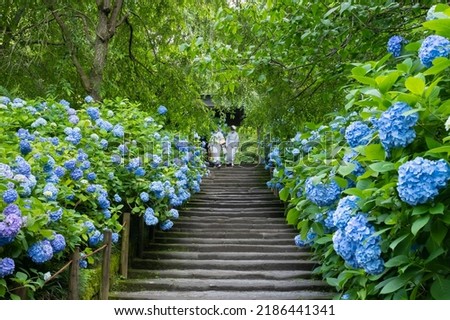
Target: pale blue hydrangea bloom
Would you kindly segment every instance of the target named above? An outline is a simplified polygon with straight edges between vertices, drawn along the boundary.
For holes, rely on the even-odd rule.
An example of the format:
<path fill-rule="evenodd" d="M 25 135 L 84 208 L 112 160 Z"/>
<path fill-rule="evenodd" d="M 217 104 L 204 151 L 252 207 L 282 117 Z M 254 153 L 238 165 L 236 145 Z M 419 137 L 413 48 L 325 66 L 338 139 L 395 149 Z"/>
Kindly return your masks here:
<path fill-rule="evenodd" d="M 15 267 L 15 265 L 14 260 L 8 257 L 4 257 L 6 258 L 0 258 L 0 278 L 3 278 L 9 275 L 12 275 L 14 271 Z"/>
<path fill-rule="evenodd" d="M 163 231 L 167 231 L 171 229 L 173 227 L 174 223 L 170 220 L 166 220 L 160 223 L 160 229 Z"/>
<path fill-rule="evenodd" d="M 345 138 L 350 146 L 354 148 L 361 145 L 367 145 L 371 140 L 373 135 L 373 131 L 368 125 L 361 121 L 355 121 L 348 126 L 345 131 Z"/>
<path fill-rule="evenodd" d="M 399 167 L 398 173 L 399 175 L 397 189 L 401 200 L 413 206 L 420 204 L 426 203 L 431 201 L 439 194 L 439 190 L 445 188 L 450 178 L 450 167 L 446 161 L 442 159 L 436 161 L 425 159 L 421 157 L 418 157 L 413 160 L 405 163 Z"/>
<path fill-rule="evenodd" d="M 312 202 L 319 206 L 328 206 L 336 202 L 340 195 L 341 189 L 333 179 L 328 183 L 320 182 L 314 185 L 313 178 L 308 178 L 305 184 L 305 188 L 306 198 Z"/>
<path fill-rule="evenodd" d="M 424 39 L 418 53 L 420 60 L 426 67 L 432 67 L 432 62 L 435 58 L 440 57 L 448 57 L 450 52 L 450 42 L 447 38 L 437 35 L 431 35 Z"/>
<path fill-rule="evenodd" d="M 389 109 L 382 113 L 381 118 L 373 120 L 373 124 L 378 130 L 380 139 L 383 146 L 386 151 L 389 151 L 393 148 L 405 147 L 414 141 L 416 134 L 414 128 L 419 118 L 418 113 L 414 113 L 407 115 L 403 114 L 413 109 L 406 103 L 402 102 L 395 102 Z"/>

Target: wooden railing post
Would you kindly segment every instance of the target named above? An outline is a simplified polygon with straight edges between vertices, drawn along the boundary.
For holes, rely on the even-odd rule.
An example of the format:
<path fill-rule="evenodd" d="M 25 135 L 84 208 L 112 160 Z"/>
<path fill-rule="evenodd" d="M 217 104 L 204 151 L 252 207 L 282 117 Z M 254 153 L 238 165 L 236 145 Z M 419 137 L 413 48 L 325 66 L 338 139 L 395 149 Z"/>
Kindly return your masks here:
<path fill-rule="evenodd" d="M 75 247 L 75 249 L 72 256 L 72 262 L 70 270 L 69 289 L 69 294 L 68 299 L 71 300 L 78 300 L 79 298 L 79 272 L 80 266 L 79 268 L 80 256 L 79 247 Z"/>
<path fill-rule="evenodd" d="M 112 238 L 112 234 L 111 230 L 106 229 L 103 234 L 104 238 L 103 242 L 105 246 L 103 251 L 102 264 L 102 275 L 100 292 L 99 299 L 102 300 L 108 300 L 110 284 L 110 268 L 111 260 Z"/>
<path fill-rule="evenodd" d="M 121 258 L 120 271 L 121 275 L 125 280 L 128 276 L 128 268 L 129 246 L 130 224 L 130 213 L 127 212 L 123 214 L 123 228 L 122 233 L 121 254 Z"/>
<path fill-rule="evenodd" d="M 146 233 L 145 235 L 146 227 L 144 217 L 145 216 L 141 216 L 139 220 L 139 230 L 138 234 L 137 251 L 138 249 L 137 256 L 140 258 L 144 257 L 143 256 L 144 248 L 146 240 Z"/>

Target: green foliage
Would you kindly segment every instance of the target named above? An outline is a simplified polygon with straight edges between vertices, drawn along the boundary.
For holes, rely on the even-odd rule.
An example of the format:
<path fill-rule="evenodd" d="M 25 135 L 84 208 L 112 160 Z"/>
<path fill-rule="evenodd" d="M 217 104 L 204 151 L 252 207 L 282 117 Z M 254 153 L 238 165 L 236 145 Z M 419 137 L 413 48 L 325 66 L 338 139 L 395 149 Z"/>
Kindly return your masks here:
<path fill-rule="evenodd" d="M 415 205 L 409 204 L 399 193 L 399 168 L 408 161 L 421 157 L 433 160 L 444 159 L 448 166 L 450 118 L 448 76 L 445 72 L 449 66 L 447 57 L 436 58 L 430 68 L 426 68 L 419 62 L 417 45 L 409 45 L 404 48 L 400 57 L 383 56 L 380 60 L 355 63 L 349 73 L 349 81 L 343 88 L 346 94 L 345 112 L 330 114 L 331 121 L 313 125 L 309 124 L 290 141 L 278 144 L 269 155 L 268 167 L 275 167 L 273 177 L 269 184 L 273 188 L 278 188 L 281 200 L 288 202 L 286 222 L 297 226 L 303 240 L 313 231 L 314 240 L 310 245 L 321 265 L 315 271 L 339 291 L 339 296 L 346 293 L 353 299 L 448 299 L 448 289 L 450 276 L 449 257 L 450 238 L 449 231 L 449 195 L 448 182 L 437 195 Z M 353 195 L 358 196 L 357 207 L 349 215 L 354 216 L 363 213 L 380 239 L 381 256 L 384 262 L 384 268 L 373 273 L 352 264 L 338 254 L 336 225 L 332 229 L 327 221 L 323 222 L 336 209 L 337 201 L 328 206 L 319 207 L 307 193 L 304 182 L 311 177 L 314 183 L 336 181 L 343 191 L 340 196 Z M 388 148 L 383 143 L 379 129 L 375 124 L 380 115 L 396 102 L 406 102 L 413 108 L 403 116 L 418 115 L 418 121 L 414 128 L 414 138 L 403 147 Z M 354 121 L 364 121 L 373 131 L 371 139 L 364 144 L 350 149 L 345 131 Z M 424 29 L 411 30 L 411 37 L 423 33 L 424 38 L 431 30 L 444 36 L 449 17 L 423 23 Z M 450 15 L 447 5 L 441 5 L 440 13 Z M 421 177 L 417 172 L 417 188 L 421 187 Z M 388 135 L 396 134 L 397 128 L 392 128 Z M 293 172 L 286 174 L 290 166 L 294 168 Z"/>

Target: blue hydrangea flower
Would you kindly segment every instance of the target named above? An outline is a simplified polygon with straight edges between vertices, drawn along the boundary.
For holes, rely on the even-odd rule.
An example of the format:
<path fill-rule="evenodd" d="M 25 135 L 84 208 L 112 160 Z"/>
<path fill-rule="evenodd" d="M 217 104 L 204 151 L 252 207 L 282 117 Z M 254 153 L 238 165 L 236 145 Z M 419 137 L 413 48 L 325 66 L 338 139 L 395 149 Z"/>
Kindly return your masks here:
<path fill-rule="evenodd" d="M 381 249 L 380 244 L 381 240 L 380 236 L 376 235 L 373 227 L 369 224 L 365 215 L 360 213 L 352 216 L 345 227 L 337 230 L 333 236 L 333 246 L 336 252 L 353 268 L 362 268 L 369 274 L 379 274 L 384 271 L 384 262 L 381 257 Z"/>
<path fill-rule="evenodd" d="M 86 177 L 88 181 L 92 181 L 96 179 L 97 176 L 95 172 L 89 172 L 86 176 Z"/>
<path fill-rule="evenodd" d="M 320 182 L 315 185 L 313 178 L 308 178 L 305 184 L 305 188 L 306 198 L 312 202 L 319 206 L 328 206 L 334 203 L 339 197 L 341 192 L 340 188 L 334 180 L 327 184 Z"/>
<path fill-rule="evenodd" d="M 122 125 L 118 124 L 116 124 L 112 130 L 112 132 L 115 137 L 119 137 L 120 138 L 124 137 L 124 129 Z"/>
<path fill-rule="evenodd" d="M 85 220 L 84 225 L 87 229 L 87 232 L 90 233 L 91 233 L 96 229 L 95 226 L 92 221 L 86 221 Z"/>
<path fill-rule="evenodd" d="M 105 219 L 110 219 L 111 217 L 111 211 L 107 209 L 104 209 L 102 212 Z"/>
<path fill-rule="evenodd" d="M 100 141 L 100 145 L 102 149 L 106 149 L 108 146 L 108 141 L 104 139 L 101 139 Z"/>
<path fill-rule="evenodd" d="M 160 181 L 152 181 L 149 187 L 150 191 L 154 192 L 155 195 L 157 199 L 161 199 L 164 198 L 165 194 L 165 189 L 163 183 Z"/>
<path fill-rule="evenodd" d="M 66 169 L 71 171 L 75 169 L 77 164 L 77 161 L 73 159 L 65 161 L 64 166 Z"/>
<path fill-rule="evenodd" d="M 301 237 L 301 235 L 297 235 L 294 237 L 294 241 L 295 245 L 299 247 L 303 247 L 311 245 L 314 241 L 314 240 L 317 236 L 317 234 L 311 229 L 310 229 L 307 234 L 307 236 L 305 240 L 304 241 Z"/>
<path fill-rule="evenodd" d="M 122 144 L 120 144 L 118 148 L 119 151 L 121 155 L 126 155 L 128 152 L 128 147 L 126 145 Z"/>
<path fill-rule="evenodd" d="M 174 223 L 170 220 L 166 220 L 160 223 L 160 229 L 163 231 L 167 231 L 171 229 L 173 227 Z"/>
<path fill-rule="evenodd" d="M 118 244 L 119 238 L 119 234 L 114 232 L 113 234 L 112 232 L 112 243 L 116 244 L 117 242 Z"/>
<path fill-rule="evenodd" d="M 50 241 L 51 246 L 53 250 L 53 253 L 56 254 L 63 251 L 64 250 L 66 246 L 66 242 L 64 236 L 60 234 L 55 234 L 54 237 L 54 239 Z"/>
<path fill-rule="evenodd" d="M 79 267 L 83 269 L 86 269 L 88 267 L 88 263 L 86 259 L 80 259 L 79 262 Z"/>
<path fill-rule="evenodd" d="M 413 206 L 420 204 L 426 203 L 431 201 L 439 194 L 439 190 L 445 188 L 450 178 L 450 167 L 446 161 L 442 159 L 435 161 L 425 159 L 421 157 L 418 157 L 413 160 L 405 163 L 399 167 L 398 173 L 399 175 L 397 189 L 401 200 Z"/>
<path fill-rule="evenodd" d="M 20 208 L 15 204 L 9 204 L 9 205 L 5 207 L 3 211 L 3 215 L 7 216 L 10 215 L 14 215 L 21 216 L 22 214 Z"/>
<path fill-rule="evenodd" d="M 361 145 L 367 145 L 372 138 L 373 134 L 373 130 L 368 127 L 368 125 L 361 121 L 355 121 L 348 126 L 345 131 L 345 138 L 350 146 L 354 148 Z"/>
<path fill-rule="evenodd" d="M 92 234 L 91 233 L 88 240 L 89 246 L 93 247 L 98 245 L 99 243 L 103 241 L 103 235 L 99 230 L 95 230 Z"/>
<path fill-rule="evenodd" d="M 83 171 L 81 169 L 77 168 L 75 169 L 70 173 L 70 177 L 74 180 L 76 181 L 80 180 L 83 176 Z"/>
<path fill-rule="evenodd" d="M 91 119 L 94 121 L 95 121 L 100 118 L 100 112 L 98 108 L 92 107 L 88 107 L 86 111 Z"/>
<path fill-rule="evenodd" d="M 94 101 L 93 97 L 89 95 L 85 97 L 84 100 L 86 103 L 90 103 Z"/>
<path fill-rule="evenodd" d="M 104 196 L 102 195 L 98 197 L 98 204 L 101 209 L 108 209 L 110 206 L 110 201 Z"/>
<path fill-rule="evenodd" d="M 86 191 L 89 193 L 94 193 L 96 191 L 96 187 L 95 185 L 91 185 L 91 184 L 87 186 Z"/>
<path fill-rule="evenodd" d="M 177 210 L 173 208 L 171 209 L 170 209 L 168 213 L 171 218 L 176 220 L 177 219 L 179 218 L 179 214 L 178 210 Z"/>
<path fill-rule="evenodd" d="M 114 202 L 120 203 L 122 200 L 122 198 L 116 193 L 113 198 Z"/>
<path fill-rule="evenodd" d="M 432 67 L 432 62 L 435 58 L 440 57 L 448 57 L 450 52 L 450 42 L 447 38 L 437 35 L 431 35 L 424 39 L 421 46 L 419 50 L 419 57 L 423 65 L 427 67 Z"/>
<path fill-rule="evenodd" d="M 146 172 L 142 167 L 140 167 L 136 169 L 134 173 L 136 176 L 141 177 L 145 176 Z"/>
<path fill-rule="evenodd" d="M 333 215 L 333 225 L 338 228 L 345 228 L 348 222 L 352 216 L 354 212 L 358 209 L 357 203 L 360 199 L 356 196 L 347 196 L 339 200 L 337 207 Z"/>
<path fill-rule="evenodd" d="M 30 153 L 32 151 L 32 147 L 29 141 L 25 140 L 21 140 L 19 143 L 19 149 L 22 155 L 26 155 Z"/>
<path fill-rule="evenodd" d="M 67 127 L 64 130 L 64 134 L 65 132 L 66 136 L 65 140 L 74 145 L 78 145 L 80 142 L 82 138 L 81 129 L 77 127 L 73 128 Z"/>
<path fill-rule="evenodd" d="M 74 115 L 70 115 L 68 121 L 69 119 L 69 122 L 75 125 L 77 125 L 78 124 L 80 120 L 79 120 L 78 116 Z"/>
<path fill-rule="evenodd" d="M 10 166 L 6 164 L 0 163 L 0 177 L 3 177 L 8 179 L 12 179 L 14 175 L 13 171 L 12 171 Z"/>
<path fill-rule="evenodd" d="M 63 209 L 62 208 L 58 208 L 56 211 L 50 212 L 49 213 L 49 217 L 50 221 L 55 222 L 59 221 L 62 217 L 63 213 Z"/>
<path fill-rule="evenodd" d="M 403 102 L 397 102 L 384 112 L 378 120 L 373 120 L 374 126 L 378 129 L 381 142 L 386 151 L 388 151 L 393 148 L 405 147 L 414 141 L 416 135 L 414 127 L 419 118 L 417 113 L 410 114 L 405 116 L 404 113 L 413 109 L 409 105 Z"/>
<path fill-rule="evenodd" d="M 31 175 L 31 167 L 25 159 L 20 156 L 17 156 L 15 160 L 15 165 L 13 169 L 13 171 L 17 174 L 21 174 L 27 176 Z"/>
<path fill-rule="evenodd" d="M 40 126 L 45 126 L 47 125 L 47 121 L 44 118 L 40 117 L 34 121 L 30 126 L 33 128 L 36 128 Z"/>
<path fill-rule="evenodd" d="M 114 126 L 109 122 L 100 118 L 96 120 L 96 125 L 101 129 L 107 131 L 105 132 L 110 132 L 112 130 Z"/>
<path fill-rule="evenodd" d="M 3 194 L 3 201 L 8 204 L 15 202 L 18 198 L 18 194 L 16 190 L 14 189 L 7 189 Z"/>
<path fill-rule="evenodd" d="M 13 259 L 6 257 L 4 258 L 0 258 L 0 278 L 3 278 L 9 275 L 12 275 L 15 269 L 15 264 Z"/>
<path fill-rule="evenodd" d="M 2 246 L 11 242 L 12 242 L 19 232 L 22 225 L 22 217 L 18 215 L 14 214 L 10 214 L 10 215 L 5 216 L 4 220 L 0 222 L 0 246 Z"/>
<path fill-rule="evenodd" d="M 50 260 L 53 256 L 53 249 L 49 241 L 48 240 L 45 240 L 34 243 L 28 250 L 28 255 L 34 263 L 40 264 L 44 263 Z"/>
<path fill-rule="evenodd" d="M 153 226 L 157 224 L 158 222 L 158 218 L 154 216 L 154 210 L 151 208 L 147 208 L 144 214 L 144 218 L 145 224 L 149 226 Z"/>
<path fill-rule="evenodd" d="M 161 105 L 160 105 L 157 110 L 158 114 L 162 115 L 166 114 L 168 110 L 165 106 Z"/>
<path fill-rule="evenodd" d="M 393 55 L 395 57 L 399 57 L 401 54 L 402 48 L 407 42 L 403 37 L 396 35 L 394 36 L 393 36 L 388 40 L 387 47 L 387 51 Z"/>
<path fill-rule="evenodd" d="M 148 193 L 146 192 L 141 192 L 140 197 L 140 199 L 144 202 L 148 202 L 150 198 Z"/>

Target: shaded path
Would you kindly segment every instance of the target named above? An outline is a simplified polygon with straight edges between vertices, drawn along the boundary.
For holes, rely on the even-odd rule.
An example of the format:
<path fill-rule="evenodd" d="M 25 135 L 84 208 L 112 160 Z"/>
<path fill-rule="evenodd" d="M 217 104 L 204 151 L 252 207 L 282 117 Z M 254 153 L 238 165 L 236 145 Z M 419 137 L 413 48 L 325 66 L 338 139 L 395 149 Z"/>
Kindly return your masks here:
<path fill-rule="evenodd" d="M 266 188 L 265 183 L 269 178 L 262 166 L 213 169 L 209 178 L 203 179 L 202 192 L 194 196 L 187 206 L 180 211 L 180 219 L 169 232 L 156 231 L 155 242 L 148 245 L 142 258 L 133 260 L 130 267 L 128 280 L 121 281 L 118 290 L 111 293 L 111 299 L 262 299 L 326 299 L 332 296 L 327 285 L 323 281 L 313 280 L 311 270 L 315 267 L 307 249 L 296 248 L 293 239 L 297 232 L 290 226 L 286 225 L 283 215 L 283 204 Z"/>

